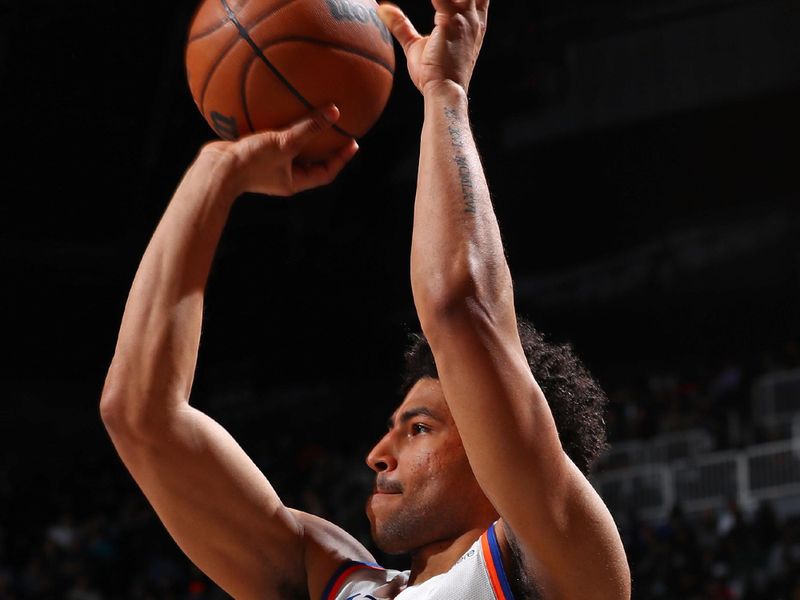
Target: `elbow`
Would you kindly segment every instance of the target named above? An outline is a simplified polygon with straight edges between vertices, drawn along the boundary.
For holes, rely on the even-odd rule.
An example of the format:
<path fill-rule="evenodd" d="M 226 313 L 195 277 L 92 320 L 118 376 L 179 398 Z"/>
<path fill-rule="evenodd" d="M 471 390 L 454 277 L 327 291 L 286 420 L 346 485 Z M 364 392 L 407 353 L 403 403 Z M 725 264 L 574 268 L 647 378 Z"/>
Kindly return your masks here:
<path fill-rule="evenodd" d="M 437 322 L 457 313 L 476 295 L 478 280 L 475 276 L 474 270 L 470 265 L 469 252 L 461 251 L 451 252 L 448 261 L 434 260 L 428 252 L 416 252 L 412 250 L 411 273 L 412 289 L 417 312 L 422 322 Z M 438 253 L 433 253 L 435 258 Z"/>
<path fill-rule="evenodd" d="M 109 378 L 106 382 L 99 404 L 99 412 L 101 420 L 106 430 L 116 444 L 125 441 L 145 442 L 157 438 L 165 425 L 165 419 L 159 416 L 151 414 L 130 387 L 124 383 Z"/>
<path fill-rule="evenodd" d="M 440 275 L 432 275 L 427 277 L 420 283 L 415 284 L 413 289 L 416 308 L 423 330 L 428 334 L 430 330 L 444 326 L 456 319 L 460 320 L 469 314 L 471 307 L 475 307 L 478 301 L 476 282 L 471 277 L 454 278 L 444 277 Z"/>
<path fill-rule="evenodd" d="M 123 396 L 120 392 L 120 387 L 109 373 L 106 379 L 99 403 L 99 412 L 101 420 L 107 430 L 118 429 L 123 421 L 122 415 L 123 415 L 124 400 Z"/>
<path fill-rule="evenodd" d="M 107 380 L 106 385 L 101 396 L 99 407 L 100 418 L 106 430 L 113 439 L 124 435 L 129 435 L 136 429 L 136 420 L 131 414 L 127 400 L 121 390 Z"/>
<path fill-rule="evenodd" d="M 440 332 L 446 335 L 447 331 L 454 326 L 461 327 L 467 324 L 475 325 L 496 323 L 507 315 L 509 310 L 513 311 L 513 289 L 507 268 L 502 269 L 499 275 L 489 272 L 465 268 L 447 273 L 430 273 L 423 276 L 418 276 L 412 281 L 415 303 L 422 328 L 428 338 Z"/>

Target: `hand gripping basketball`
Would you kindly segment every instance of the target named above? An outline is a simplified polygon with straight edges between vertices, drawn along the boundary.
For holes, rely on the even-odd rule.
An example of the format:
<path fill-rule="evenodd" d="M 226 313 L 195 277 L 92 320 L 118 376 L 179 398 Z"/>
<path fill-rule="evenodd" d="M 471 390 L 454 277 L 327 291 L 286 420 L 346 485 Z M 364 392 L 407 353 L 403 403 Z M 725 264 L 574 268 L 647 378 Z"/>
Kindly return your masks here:
<path fill-rule="evenodd" d="M 434 30 L 427 36 L 422 36 L 399 7 L 388 2 L 381 4 L 377 12 L 384 23 L 398 41 L 406 55 L 409 74 L 414 84 L 422 93 L 429 84 L 444 81 L 453 81 L 468 91 L 472 73 L 482 45 L 487 23 L 489 0 L 431 0 L 435 9 Z"/>
<path fill-rule="evenodd" d="M 327 131 L 339 119 L 340 113 L 336 106 L 328 105 L 295 122 L 283 130 L 258 132 L 244 137 L 235 142 L 219 141 L 208 144 L 206 150 L 223 154 L 230 161 L 236 195 L 246 192 L 251 192 L 277 196 L 285 196 L 331 183 L 359 148 L 354 139 L 323 161 L 312 163 L 298 158 L 306 148 Z"/>

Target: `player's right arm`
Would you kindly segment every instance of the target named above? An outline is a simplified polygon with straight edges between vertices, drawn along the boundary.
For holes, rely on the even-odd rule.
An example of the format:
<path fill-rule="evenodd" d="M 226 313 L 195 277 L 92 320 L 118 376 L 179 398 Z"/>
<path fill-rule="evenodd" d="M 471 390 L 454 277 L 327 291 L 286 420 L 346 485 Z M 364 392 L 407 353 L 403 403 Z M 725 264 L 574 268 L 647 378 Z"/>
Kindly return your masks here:
<path fill-rule="evenodd" d="M 216 247 L 234 200 L 245 191 L 285 196 L 330 182 L 358 149 L 353 141 L 325 164 L 303 169 L 292 160 L 305 145 L 339 116 L 332 106 L 282 131 L 254 135 L 236 142 L 216 142 L 205 146 L 181 181 L 145 252 L 128 297 L 117 344 L 101 399 L 101 415 L 118 453 L 175 541 L 197 566 L 235 598 L 303 597 L 317 590 L 341 558 L 370 559 L 363 547 L 331 525 L 285 507 L 263 474 L 221 426 L 188 403 L 200 339 L 204 292 Z"/>

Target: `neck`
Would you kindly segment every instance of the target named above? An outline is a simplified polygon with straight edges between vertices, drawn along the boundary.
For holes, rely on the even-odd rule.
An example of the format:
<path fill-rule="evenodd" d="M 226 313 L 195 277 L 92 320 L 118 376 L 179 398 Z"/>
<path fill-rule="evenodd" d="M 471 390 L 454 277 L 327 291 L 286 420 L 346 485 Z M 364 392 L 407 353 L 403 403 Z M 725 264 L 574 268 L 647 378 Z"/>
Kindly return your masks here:
<path fill-rule="evenodd" d="M 408 585 L 414 585 L 422 583 L 435 576 L 449 571 L 457 561 L 481 535 L 487 527 L 472 528 L 455 538 L 435 542 L 419 549 L 412 555 L 411 573 L 409 579 Z"/>

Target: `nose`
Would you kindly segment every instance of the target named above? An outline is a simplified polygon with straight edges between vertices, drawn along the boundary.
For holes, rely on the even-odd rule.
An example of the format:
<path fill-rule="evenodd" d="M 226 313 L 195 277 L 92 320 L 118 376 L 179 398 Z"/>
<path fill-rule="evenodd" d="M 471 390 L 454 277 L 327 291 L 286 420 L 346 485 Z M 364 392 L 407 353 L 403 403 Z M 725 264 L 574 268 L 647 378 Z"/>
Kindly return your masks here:
<path fill-rule="evenodd" d="M 391 438 L 391 432 L 388 432 L 373 448 L 366 457 L 366 462 L 369 467 L 377 473 L 392 471 L 397 468 L 397 460 L 395 455 Z"/>

